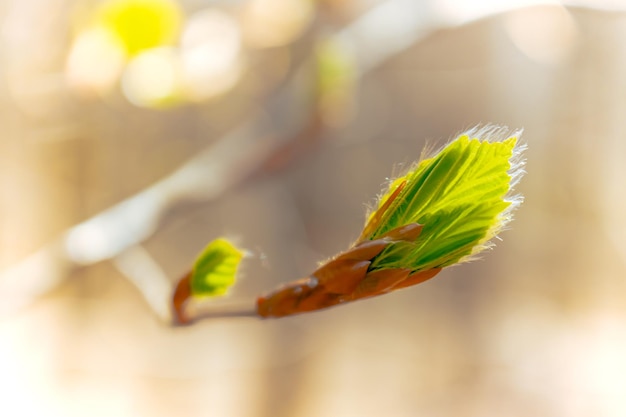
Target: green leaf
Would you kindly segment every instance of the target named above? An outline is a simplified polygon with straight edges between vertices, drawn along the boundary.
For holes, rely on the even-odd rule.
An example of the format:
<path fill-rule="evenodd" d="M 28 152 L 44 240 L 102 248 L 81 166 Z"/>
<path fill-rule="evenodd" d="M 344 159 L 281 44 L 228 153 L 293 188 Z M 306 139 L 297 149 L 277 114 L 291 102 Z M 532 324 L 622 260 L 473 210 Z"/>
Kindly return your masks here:
<path fill-rule="evenodd" d="M 520 204 L 522 197 L 511 195 L 512 187 L 523 173 L 523 162 L 520 155 L 525 147 L 519 146 L 516 134 L 510 135 L 504 128 L 488 127 L 481 130 L 467 132 L 450 143 L 434 156 L 420 162 L 405 175 L 395 180 L 380 201 L 378 209 L 370 215 L 366 229 L 369 233 L 363 238 L 373 240 L 398 227 L 412 223 L 424 224 L 424 229 L 414 242 L 394 242 L 373 260 L 370 270 L 394 268 L 410 268 L 412 272 L 448 266 L 469 259 L 489 246 L 488 242 L 502 229 L 511 218 L 511 211 Z M 391 203 L 385 204 L 399 186 L 403 187 Z"/>
<path fill-rule="evenodd" d="M 235 282 L 237 270 L 239 264 L 243 257 L 243 253 L 227 240 L 223 238 L 218 238 L 207 245 L 196 260 L 193 269 L 190 283 L 192 296 L 197 297 L 212 297 L 224 295 L 227 291 Z"/>

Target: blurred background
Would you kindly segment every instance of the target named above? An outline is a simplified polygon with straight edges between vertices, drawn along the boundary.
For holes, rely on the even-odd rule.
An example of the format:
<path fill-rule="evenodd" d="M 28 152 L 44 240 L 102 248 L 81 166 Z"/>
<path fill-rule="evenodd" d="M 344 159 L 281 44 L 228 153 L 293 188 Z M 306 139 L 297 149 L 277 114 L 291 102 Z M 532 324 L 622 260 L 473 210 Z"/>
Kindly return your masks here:
<path fill-rule="evenodd" d="M 626 3 L 605 1 L 317 0 L 93 0 L 2 0 L 0 12 L 0 414 L 14 416 L 339 416 L 626 416 L 626 20 Z M 172 287 L 207 242 L 224 234 L 252 252 L 227 303 L 251 303 L 257 294 L 314 271 L 316 263 L 344 249 L 359 235 L 367 209 L 387 179 L 417 158 L 426 144 L 439 147 L 458 132 L 483 122 L 524 128 L 529 172 L 517 189 L 527 198 L 501 243 L 481 261 L 448 269 L 430 282 L 393 294 L 321 312 L 279 320 L 236 318 L 205 320 L 186 328 L 171 328 L 167 300 Z"/>

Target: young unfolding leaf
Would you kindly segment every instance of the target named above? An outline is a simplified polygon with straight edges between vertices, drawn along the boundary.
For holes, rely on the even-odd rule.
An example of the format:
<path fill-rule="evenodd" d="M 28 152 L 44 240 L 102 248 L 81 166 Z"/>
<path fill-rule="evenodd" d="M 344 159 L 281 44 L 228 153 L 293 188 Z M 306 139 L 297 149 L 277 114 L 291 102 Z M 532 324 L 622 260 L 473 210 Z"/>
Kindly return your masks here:
<path fill-rule="evenodd" d="M 468 134 L 462 135 L 433 157 L 422 161 L 411 171 L 394 182 L 391 188 L 396 190 L 398 182 L 406 184 L 377 222 L 372 215 L 365 229 L 371 231 L 361 239 L 376 239 L 404 224 L 413 223 L 424 224 L 424 229 L 417 240 L 410 242 L 401 242 L 389 245 L 372 263 L 372 270 L 404 267 L 408 267 L 413 271 L 448 266 L 467 259 L 485 249 L 488 241 L 496 235 L 509 220 L 511 210 L 519 204 L 521 198 L 508 196 L 512 181 L 516 182 L 520 174 L 519 152 L 521 148 L 516 149 L 517 137 L 513 136 L 500 141 L 493 141 L 494 136 L 501 139 L 502 131 L 494 128 L 476 132 L 477 138 L 471 138 Z M 380 201 L 386 201 L 392 192 L 388 192 Z"/>
<path fill-rule="evenodd" d="M 489 127 L 478 130 L 472 130 L 460 136 L 432 157 L 422 160 L 404 175 L 394 180 L 381 198 L 376 209 L 370 214 L 360 237 L 350 249 L 325 263 L 309 277 L 281 287 L 257 300 L 257 312 L 264 317 L 278 317 L 315 310 L 350 301 L 382 294 L 422 282 L 436 275 L 442 268 L 470 259 L 489 246 L 489 241 L 511 220 L 511 213 L 521 202 L 521 197 L 512 195 L 512 189 L 523 173 L 522 147 L 518 143 L 519 132 L 510 133 L 504 128 Z"/>
<path fill-rule="evenodd" d="M 185 312 L 185 306 L 190 299 L 199 299 L 224 295 L 235 282 L 238 266 L 244 255 L 242 251 L 238 249 L 230 242 L 223 238 L 218 238 L 207 245 L 195 261 L 192 271 L 179 280 L 172 298 L 172 304 L 175 321 L 180 324 L 189 323 L 190 319 Z"/>
<path fill-rule="evenodd" d="M 206 297 L 211 297 L 224 295 L 227 291 L 235 282 L 238 265 L 243 257 L 243 253 L 239 250 L 230 242 L 223 238 L 218 238 L 207 245 L 195 262 L 190 279 L 191 292 L 192 296 L 199 298 Z"/>

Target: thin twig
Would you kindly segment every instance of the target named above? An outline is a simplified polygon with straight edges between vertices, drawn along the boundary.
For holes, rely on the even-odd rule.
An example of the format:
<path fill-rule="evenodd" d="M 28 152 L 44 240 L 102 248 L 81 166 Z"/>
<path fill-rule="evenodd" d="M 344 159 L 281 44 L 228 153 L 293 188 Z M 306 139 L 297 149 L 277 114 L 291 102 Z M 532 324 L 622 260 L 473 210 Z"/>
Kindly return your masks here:
<path fill-rule="evenodd" d="M 250 305 L 250 303 L 246 303 L 244 304 L 235 304 L 213 305 L 203 304 L 194 308 L 190 308 L 191 312 L 190 316 L 192 319 L 186 324 L 190 324 L 205 319 L 228 318 L 242 317 L 255 318 L 259 319 L 261 318 L 257 313 L 255 307 Z"/>

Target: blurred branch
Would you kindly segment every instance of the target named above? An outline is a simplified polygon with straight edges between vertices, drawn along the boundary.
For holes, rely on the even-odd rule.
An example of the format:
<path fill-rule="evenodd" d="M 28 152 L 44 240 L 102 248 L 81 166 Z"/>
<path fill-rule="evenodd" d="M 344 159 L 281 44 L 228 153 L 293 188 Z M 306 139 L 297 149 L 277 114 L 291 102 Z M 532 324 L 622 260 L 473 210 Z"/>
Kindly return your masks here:
<path fill-rule="evenodd" d="M 155 261 L 141 245 L 137 245 L 127 250 L 112 260 L 114 264 L 139 290 L 154 313 L 163 321 L 167 323 L 171 322 L 171 312 L 169 307 L 171 294 L 171 284 L 170 280 Z"/>
<path fill-rule="evenodd" d="M 319 118 L 315 116 L 308 120 L 300 121 L 298 117 L 276 119 L 286 121 L 287 126 L 275 126 L 272 133 L 271 117 L 260 116 L 245 123 L 216 142 L 169 176 L 107 210 L 69 229 L 58 239 L 16 265 L 4 271 L 0 277 L 0 293 L 11 294 L 9 301 L 2 306 L 3 312 L 12 312 L 50 290 L 64 279 L 74 268 L 121 256 L 122 261 L 116 262 L 116 266 L 125 265 L 120 271 L 126 275 L 129 266 L 128 259 L 139 259 L 136 254 L 127 259 L 125 252 L 149 237 L 156 231 L 164 215 L 174 206 L 188 200 L 208 201 L 219 197 L 226 191 L 267 168 L 266 162 L 284 152 L 287 145 L 296 140 L 309 141 L 320 133 Z M 288 83 L 268 101 L 280 104 L 272 107 L 277 113 L 283 106 L 301 110 L 303 106 L 294 104 L 293 85 Z M 149 289 L 148 282 L 133 280 L 144 295 Z M 295 121 L 300 123 L 293 132 L 291 124 Z M 145 259 L 148 254 L 144 251 L 141 256 Z M 155 269 L 156 263 L 149 268 Z"/>

